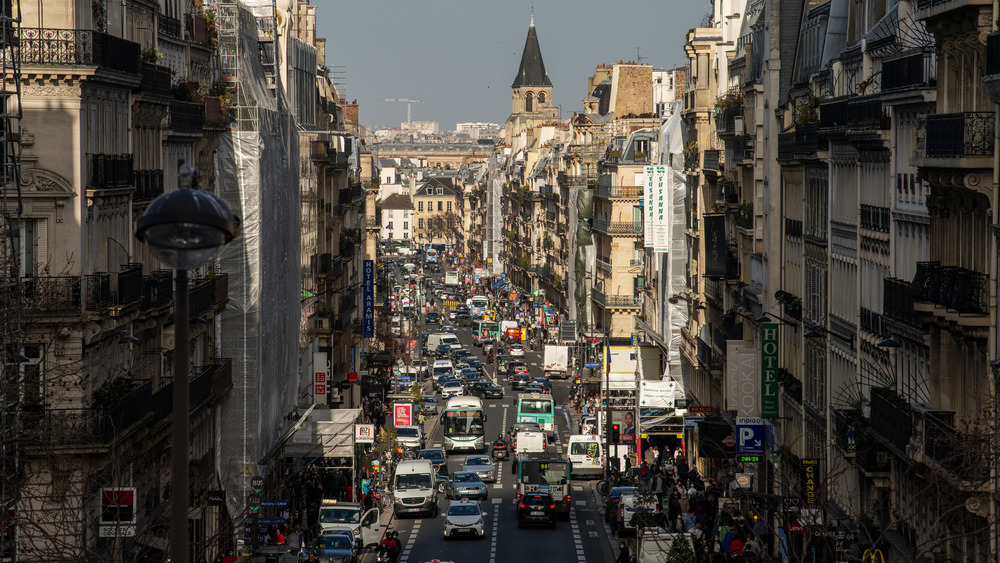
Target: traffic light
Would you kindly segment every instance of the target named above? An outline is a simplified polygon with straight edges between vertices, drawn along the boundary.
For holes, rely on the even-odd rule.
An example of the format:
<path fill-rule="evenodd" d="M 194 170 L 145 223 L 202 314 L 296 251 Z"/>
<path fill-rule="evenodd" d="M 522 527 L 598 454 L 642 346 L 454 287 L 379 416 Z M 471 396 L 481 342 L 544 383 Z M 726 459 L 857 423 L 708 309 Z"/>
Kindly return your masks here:
<path fill-rule="evenodd" d="M 620 441 L 620 424 L 613 424 L 611 428 L 611 437 L 610 444 L 618 444 Z"/>

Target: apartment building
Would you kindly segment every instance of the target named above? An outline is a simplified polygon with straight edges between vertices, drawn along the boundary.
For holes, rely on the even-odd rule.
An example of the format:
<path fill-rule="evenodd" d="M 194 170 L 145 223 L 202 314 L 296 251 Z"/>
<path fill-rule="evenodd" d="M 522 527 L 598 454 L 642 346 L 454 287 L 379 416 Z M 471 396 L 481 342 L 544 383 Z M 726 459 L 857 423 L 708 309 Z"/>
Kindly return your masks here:
<path fill-rule="evenodd" d="M 412 238 L 415 215 L 413 203 L 407 195 L 393 194 L 379 204 L 382 210 L 381 217 L 382 230 L 380 239 L 392 241 L 408 241 Z"/>
<path fill-rule="evenodd" d="M 451 177 L 431 176 L 412 193 L 412 200 L 416 207 L 415 216 L 416 226 L 414 232 L 414 237 L 418 243 L 456 243 L 462 240 L 462 200 Z"/>

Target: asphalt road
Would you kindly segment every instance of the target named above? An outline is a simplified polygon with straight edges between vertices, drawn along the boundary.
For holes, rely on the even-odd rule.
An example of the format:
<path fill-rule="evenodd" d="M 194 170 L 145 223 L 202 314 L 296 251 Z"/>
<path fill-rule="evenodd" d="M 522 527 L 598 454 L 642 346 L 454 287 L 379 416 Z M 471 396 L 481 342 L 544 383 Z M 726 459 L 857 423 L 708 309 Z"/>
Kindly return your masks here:
<path fill-rule="evenodd" d="M 399 559 L 399 563 L 421 563 L 436 560 L 463 563 L 488 563 L 542 561 L 553 563 L 614 561 L 614 555 L 609 545 L 608 533 L 596 503 L 591 481 L 574 480 L 572 484 L 573 499 L 569 519 L 558 521 L 556 529 L 517 527 L 514 503 L 514 481 L 508 462 L 499 462 L 497 482 L 490 485 L 489 499 L 481 503 L 485 515 L 486 535 L 484 539 L 457 539 L 445 541 L 443 537 L 443 517 L 391 519 L 390 528 L 398 531 L 404 547 Z M 486 436 L 488 445 L 512 423 L 516 413 L 516 393 L 512 391 L 502 375 L 497 381 L 505 390 L 504 400 L 486 400 Z M 564 455 L 566 442 L 571 431 L 568 413 L 569 381 L 553 380 L 553 393 L 557 403 L 556 421 L 558 434 L 554 445 L 558 453 Z M 464 345 L 486 362 L 480 348 L 473 347 L 470 327 L 457 327 L 456 333 Z M 527 351 L 525 360 L 533 376 L 542 376 L 541 353 Z M 434 424 L 428 439 L 428 447 L 440 447 L 444 444 L 440 426 Z M 459 470 L 464 455 L 453 455 L 448 460 L 449 473 Z M 441 513 L 446 512 L 449 502 L 442 493 L 440 497 Z M 420 329 L 435 332 L 437 326 Z M 486 369 L 492 378 L 492 364 Z"/>

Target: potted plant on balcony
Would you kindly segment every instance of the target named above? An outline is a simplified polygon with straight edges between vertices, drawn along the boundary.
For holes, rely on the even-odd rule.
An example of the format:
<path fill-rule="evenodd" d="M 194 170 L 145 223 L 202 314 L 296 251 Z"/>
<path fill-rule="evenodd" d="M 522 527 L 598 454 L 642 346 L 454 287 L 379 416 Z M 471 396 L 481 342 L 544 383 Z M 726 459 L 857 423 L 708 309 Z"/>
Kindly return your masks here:
<path fill-rule="evenodd" d="M 147 63 L 154 64 L 158 63 L 164 56 L 153 46 L 151 45 L 147 47 L 142 49 L 140 53 L 140 57 L 142 61 Z"/>

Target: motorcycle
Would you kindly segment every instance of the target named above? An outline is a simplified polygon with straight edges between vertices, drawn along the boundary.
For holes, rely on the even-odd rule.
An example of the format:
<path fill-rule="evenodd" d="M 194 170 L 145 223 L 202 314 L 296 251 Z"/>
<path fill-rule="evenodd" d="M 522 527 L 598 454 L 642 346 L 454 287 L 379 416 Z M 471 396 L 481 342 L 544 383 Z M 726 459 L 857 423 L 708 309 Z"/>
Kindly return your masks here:
<path fill-rule="evenodd" d="M 492 455 L 493 459 L 505 460 L 509 458 L 508 446 L 506 442 L 493 442 Z"/>
<path fill-rule="evenodd" d="M 383 509 L 388 508 L 391 504 L 391 500 L 389 496 L 385 494 L 382 488 L 378 487 L 373 489 L 371 494 L 374 501 L 375 505 Z"/>

